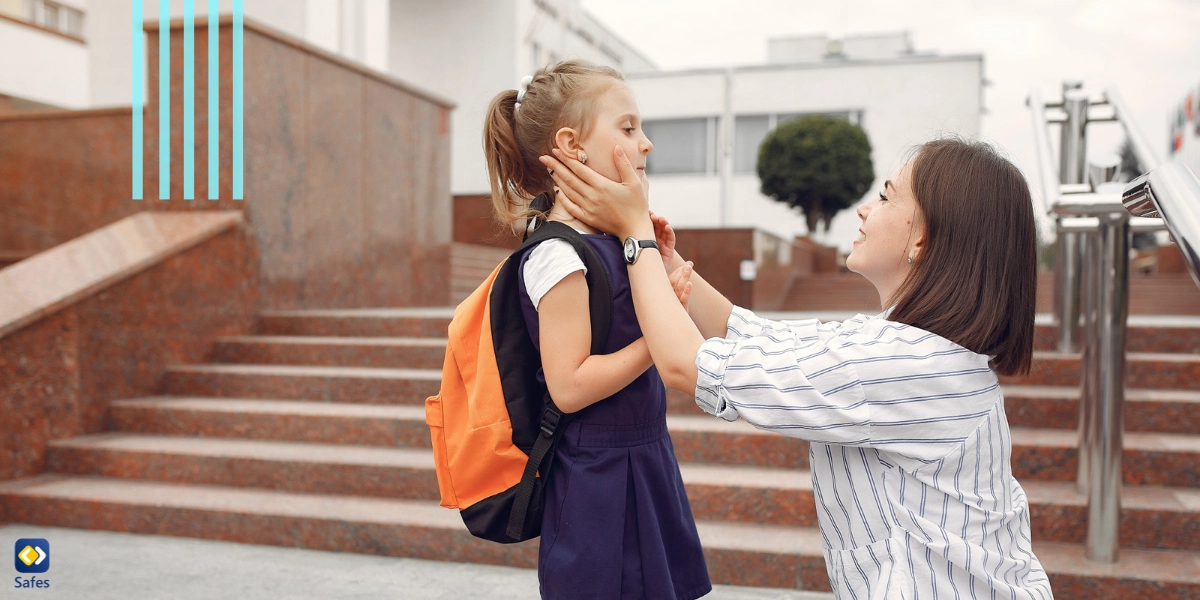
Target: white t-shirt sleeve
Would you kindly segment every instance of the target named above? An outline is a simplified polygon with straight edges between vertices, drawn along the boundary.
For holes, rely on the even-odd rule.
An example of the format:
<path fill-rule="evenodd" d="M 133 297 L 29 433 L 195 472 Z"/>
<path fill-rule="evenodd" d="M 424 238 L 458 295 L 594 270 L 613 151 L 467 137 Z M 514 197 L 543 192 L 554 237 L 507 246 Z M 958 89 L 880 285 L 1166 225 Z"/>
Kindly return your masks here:
<path fill-rule="evenodd" d="M 561 239 L 550 239 L 540 244 L 531 251 L 522 271 L 525 287 L 536 310 L 543 296 L 563 279 L 575 271 L 582 271 L 586 276 L 587 268 L 571 244 Z"/>

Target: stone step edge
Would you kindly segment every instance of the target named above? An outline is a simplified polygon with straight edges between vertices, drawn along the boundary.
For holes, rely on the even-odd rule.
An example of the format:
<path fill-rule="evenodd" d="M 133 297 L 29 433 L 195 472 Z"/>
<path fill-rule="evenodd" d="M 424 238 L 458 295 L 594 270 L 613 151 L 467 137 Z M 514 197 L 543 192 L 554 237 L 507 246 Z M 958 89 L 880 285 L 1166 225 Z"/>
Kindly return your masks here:
<path fill-rule="evenodd" d="M 365 446 L 348 446 L 299 442 L 284 442 L 115 433 L 103 433 L 49 442 L 49 447 L 112 452 L 181 455 L 193 458 L 271 461 L 357 467 L 389 467 L 428 471 L 433 469 L 432 451 L 424 449 Z M 812 492 L 811 471 L 804 469 L 684 462 L 679 465 L 685 485 L 728 487 L 777 491 Z M 1200 489 L 1175 487 L 1124 485 L 1122 491 L 1122 509 L 1129 510 L 1181 512 L 1200 514 Z M 1036 505 L 1086 506 L 1086 499 L 1074 482 L 1045 481 L 1028 479 L 1022 483 L 1030 503 Z M 362 460 L 371 457 L 377 460 Z"/>
<path fill-rule="evenodd" d="M 133 482 L 97 477 L 71 477 L 42 475 L 0 483 L 0 502 L 8 502 L 18 497 L 88 503 L 112 506 L 121 504 L 148 509 L 173 509 L 189 511 L 197 516 L 234 513 L 249 517 L 318 520 L 360 528 L 369 525 L 411 527 L 437 530 L 466 539 L 466 531 L 457 514 L 432 502 L 314 495 L 267 491 L 249 491 L 223 487 Z M 1049 574 L 1187 585 L 1200 584 L 1200 552 L 1169 550 L 1120 549 L 1118 564 L 1098 565 L 1084 560 L 1082 545 L 1057 542 L 1034 542 L 1033 549 Z M 697 526 L 703 546 L 708 550 L 759 553 L 822 558 L 817 528 L 754 525 L 750 524 L 698 521 Z M 1164 578 L 1146 575 L 1162 569 L 1163 564 L 1179 566 Z M 89 486 L 108 492 L 102 497 L 84 495 Z"/>

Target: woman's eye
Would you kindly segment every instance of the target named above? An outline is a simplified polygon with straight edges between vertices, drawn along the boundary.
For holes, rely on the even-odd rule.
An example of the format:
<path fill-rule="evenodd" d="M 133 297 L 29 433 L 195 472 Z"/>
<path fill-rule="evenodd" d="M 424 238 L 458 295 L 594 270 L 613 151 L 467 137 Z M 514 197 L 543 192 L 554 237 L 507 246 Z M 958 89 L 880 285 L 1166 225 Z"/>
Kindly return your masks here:
<path fill-rule="evenodd" d="M 888 200 L 887 196 L 884 195 L 883 192 L 880 192 L 879 195 L 879 199 L 882 201 L 886 201 Z"/>

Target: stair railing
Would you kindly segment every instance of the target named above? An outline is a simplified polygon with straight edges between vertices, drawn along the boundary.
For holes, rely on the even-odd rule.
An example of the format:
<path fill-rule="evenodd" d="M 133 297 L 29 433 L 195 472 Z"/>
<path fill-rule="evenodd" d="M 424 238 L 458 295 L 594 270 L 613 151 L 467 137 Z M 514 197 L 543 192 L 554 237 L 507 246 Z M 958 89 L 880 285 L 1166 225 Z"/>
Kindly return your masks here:
<path fill-rule="evenodd" d="M 1122 453 L 1126 323 L 1128 312 L 1130 239 L 1133 232 L 1157 232 L 1168 228 L 1183 250 L 1200 286 L 1200 259 L 1196 253 L 1200 238 L 1200 184 L 1188 168 L 1173 163 L 1164 166 L 1138 127 L 1117 89 L 1109 88 L 1097 99 L 1085 94 L 1080 82 L 1064 82 L 1062 101 L 1044 103 L 1036 89 L 1029 96 L 1041 184 L 1041 204 L 1035 199 L 1035 211 L 1044 230 L 1045 221 L 1051 219 L 1056 240 L 1055 265 L 1055 320 L 1058 326 L 1057 350 L 1074 353 L 1082 347 L 1078 469 L 1077 482 L 1088 503 L 1086 557 L 1094 562 L 1111 563 L 1117 561 Z M 1126 186 L 1115 182 L 1120 160 L 1112 156 L 1086 157 L 1086 136 L 1088 124 L 1115 121 L 1123 126 L 1140 168 L 1148 172 Z M 1048 131 L 1049 123 L 1061 124 L 1059 163 L 1055 169 Z"/>

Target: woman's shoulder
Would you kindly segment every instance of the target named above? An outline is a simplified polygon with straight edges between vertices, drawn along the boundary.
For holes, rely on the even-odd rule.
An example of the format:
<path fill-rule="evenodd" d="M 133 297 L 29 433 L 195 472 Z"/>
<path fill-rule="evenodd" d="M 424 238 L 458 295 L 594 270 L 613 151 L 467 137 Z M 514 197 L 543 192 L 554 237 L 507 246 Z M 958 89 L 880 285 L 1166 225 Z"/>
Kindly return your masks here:
<path fill-rule="evenodd" d="M 974 362 L 990 360 L 990 357 L 976 353 L 938 334 L 922 328 L 889 319 L 890 311 L 885 311 L 873 316 L 859 315 L 840 324 L 836 336 L 843 339 L 845 343 L 916 348 L 950 358 L 955 356 Z"/>

